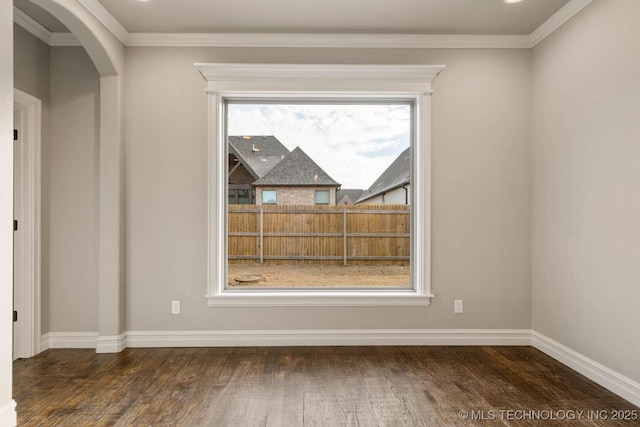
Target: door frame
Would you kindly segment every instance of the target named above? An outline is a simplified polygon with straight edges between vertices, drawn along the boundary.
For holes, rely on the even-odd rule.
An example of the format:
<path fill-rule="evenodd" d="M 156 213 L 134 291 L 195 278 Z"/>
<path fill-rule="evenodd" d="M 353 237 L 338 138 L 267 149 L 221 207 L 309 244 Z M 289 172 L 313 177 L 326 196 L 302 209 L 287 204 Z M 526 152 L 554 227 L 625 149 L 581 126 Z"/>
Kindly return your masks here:
<path fill-rule="evenodd" d="M 14 283 L 14 292 L 19 298 L 14 297 L 14 310 L 18 311 L 19 321 L 14 328 L 14 333 L 20 333 L 20 348 L 14 349 L 14 357 L 25 358 L 32 357 L 41 352 L 41 152 L 42 100 L 14 88 L 14 110 L 22 113 L 22 134 L 19 138 L 20 147 L 13 148 L 22 150 L 22 164 L 20 170 L 22 183 L 22 207 L 23 217 L 19 219 L 19 230 L 24 232 L 14 234 L 14 241 L 20 239 L 19 251 L 14 250 L 14 269 L 19 269 L 18 274 L 25 279 L 17 290 Z"/>

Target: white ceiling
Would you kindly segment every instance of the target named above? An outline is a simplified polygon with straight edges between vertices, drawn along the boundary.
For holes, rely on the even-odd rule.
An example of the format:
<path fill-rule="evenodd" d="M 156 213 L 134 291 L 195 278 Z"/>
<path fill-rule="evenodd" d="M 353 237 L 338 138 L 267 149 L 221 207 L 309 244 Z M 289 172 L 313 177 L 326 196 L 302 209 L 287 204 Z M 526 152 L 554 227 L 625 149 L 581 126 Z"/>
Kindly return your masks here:
<path fill-rule="evenodd" d="M 388 33 L 411 34 L 530 34 L 569 0 L 526 0 L 517 4 L 506 4 L 501 0 L 148 0 L 97 0 L 131 33 L 204 33 L 237 32 L 293 33 L 298 32 L 325 33 Z"/>
<path fill-rule="evenodd" d="M 501 0 L 148 0 L 83 0 L 83 3 L 101 5 L 130 33 L 343 33 L 396 34 L 523 35 L 531 33 L 570 0 L 526 0 L 517 4 L 506 4 Z M 47 12 L 27 0 L 12 0 L 16 6 L 52 33 L 68 31 L 63 24 Z"/>

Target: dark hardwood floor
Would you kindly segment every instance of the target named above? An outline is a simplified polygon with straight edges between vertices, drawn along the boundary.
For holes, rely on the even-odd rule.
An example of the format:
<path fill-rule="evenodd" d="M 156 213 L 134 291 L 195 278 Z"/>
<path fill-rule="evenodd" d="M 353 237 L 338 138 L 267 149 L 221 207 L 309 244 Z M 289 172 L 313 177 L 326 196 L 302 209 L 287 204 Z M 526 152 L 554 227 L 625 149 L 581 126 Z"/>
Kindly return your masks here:
<path fill-rule="evenodd" d="M 92 350 L 49 350 L 33 358 L 14 361 L 14 392 L 20 426 L 193 426 L 492 426 L 496 425 L 639 426 L 640 409 L 530 347 L 270 347 L 266 348 L 188 348 L 128 349 L 118 354 L 97 354 Z"/>

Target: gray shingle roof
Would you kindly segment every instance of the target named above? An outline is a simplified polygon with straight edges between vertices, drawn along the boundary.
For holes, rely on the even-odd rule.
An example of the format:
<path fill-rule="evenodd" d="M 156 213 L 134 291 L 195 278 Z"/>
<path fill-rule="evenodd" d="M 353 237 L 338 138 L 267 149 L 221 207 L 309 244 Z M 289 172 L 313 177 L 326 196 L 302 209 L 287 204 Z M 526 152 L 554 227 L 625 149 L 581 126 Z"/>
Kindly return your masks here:
<path fill-rule="evenodd" d="M 253 185 L 260 186 L 270 185 L 279 186 L 339 186 L 340 184 L 335 181 L 298 146 L 289 155 L 282 160 L 270 171 L 260 179 L 256 181 Z"/>
<path fill-rule="evenodd" d="M 357 202 L 363 201 L 375 196 L 410 183 L 411 157 L 411 151 L 409 147 L 399 155 L 371 186 L 369 189 L 363 192 Z"/>
<path fill-rule="evenodd" d="M 338 202 L 343 199 L 342 198 L 346 196 L 353 202 L 354 202 L 359 199 L 359 198 L 365 190 L 359 189 L 340 189 L 336 194 L 336 201 Z"/>
<path fill-rule="evenodd" d="M 235 155 L 241 160 L 256 179 L 263 177 L 276 165 L 284 158 L 290 154 L 289 150 L 274 136 L 228 136 L 229 148 L 229 152 Z"/>

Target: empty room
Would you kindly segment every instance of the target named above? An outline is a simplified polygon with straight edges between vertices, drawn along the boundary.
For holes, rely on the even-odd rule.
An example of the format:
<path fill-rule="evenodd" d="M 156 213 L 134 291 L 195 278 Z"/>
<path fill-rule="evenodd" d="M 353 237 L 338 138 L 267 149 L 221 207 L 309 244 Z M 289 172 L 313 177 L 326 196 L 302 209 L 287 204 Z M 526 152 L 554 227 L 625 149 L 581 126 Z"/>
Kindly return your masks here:
<path fill-rule="evenodd" d="M 239 0 L 15 0 L 0 5 L 0 272 L 0 426 L 403 426 L 640 425 L 640 92 L 640 0 Z"/>

